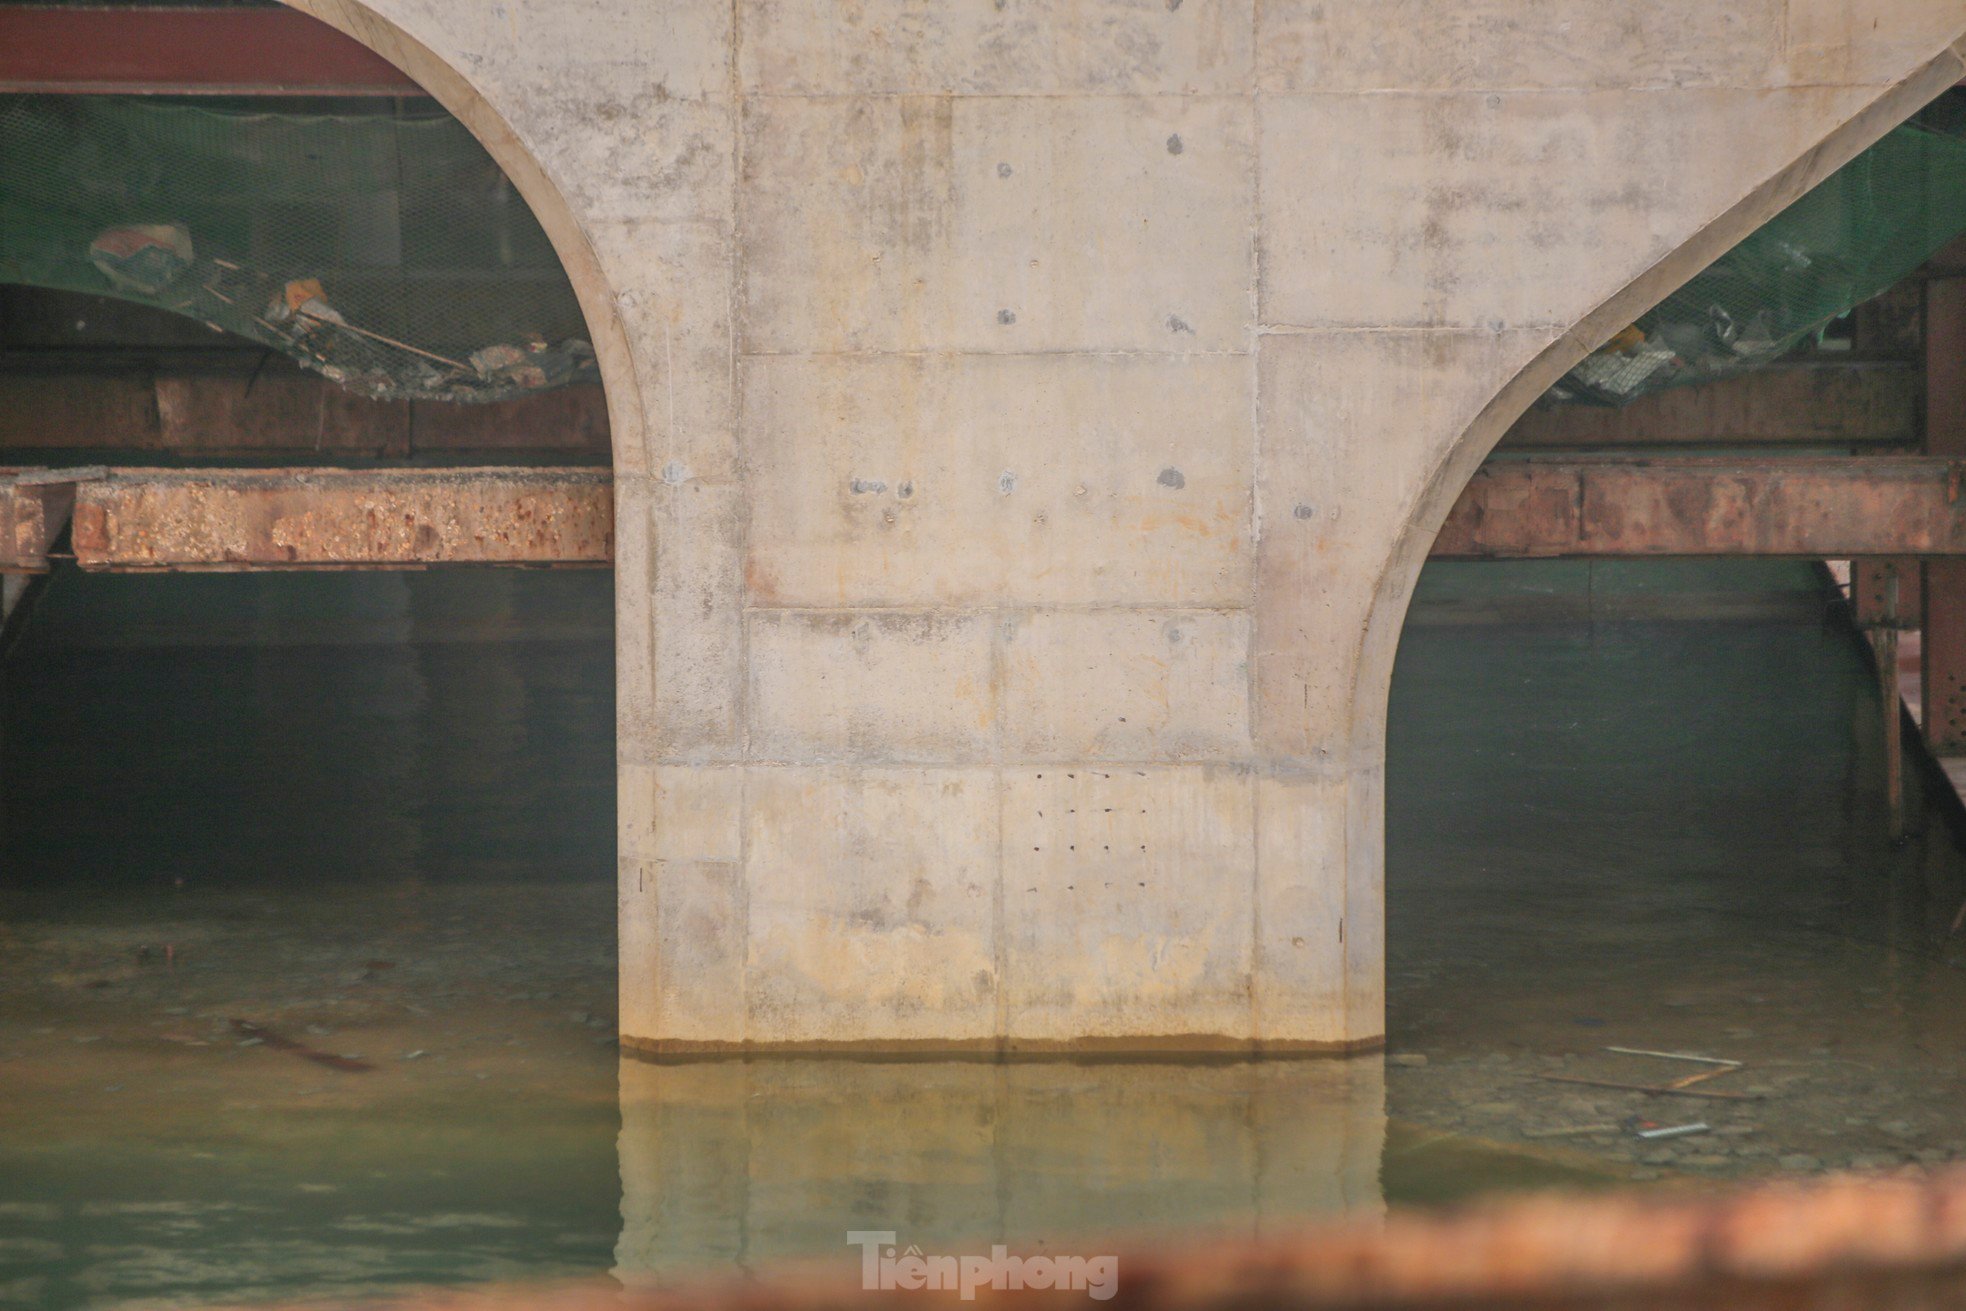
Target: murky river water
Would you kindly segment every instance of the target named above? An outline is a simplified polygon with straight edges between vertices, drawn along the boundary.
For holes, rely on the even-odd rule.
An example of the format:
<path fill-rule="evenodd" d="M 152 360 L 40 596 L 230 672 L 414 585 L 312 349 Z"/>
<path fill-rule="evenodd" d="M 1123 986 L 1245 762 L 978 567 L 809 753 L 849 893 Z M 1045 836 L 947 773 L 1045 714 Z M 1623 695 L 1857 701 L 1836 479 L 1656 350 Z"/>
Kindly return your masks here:
<path fill-rule="evenodd" d="M 348 1296 L 434 1283 L 750 1269 L 790 1254 L 856 1260 L 847 1229 L 892 1229 L 925 1246 L 1081 1250 L 1087 1234 L 1197 1224 L 1245 1233 L 1310 1216 L 1551 1184 L 1700 1180 L 1851 1165 L 1898 1168 L 1966 1156 L 1966 1126 L 1954 1127 L 1966 1037 L 1966 950 L 1949 931 L 1966 886 L 1944 815 L 1923 806 L 1924 836 L 1897 848 L 1885 841 L 1870 676 L 1845 634 L 1808 621 L 1413 626 L 1402 653 L 1393 712 L 1389 827 L 1391 1059 L 1251 1065 L 1018 1065 L 789 1062 L 663 1067 L 621 1061 L 614 1048 L 611 715 L 607 579 L 592 574 L 458 574 L 419 577 L 60 579 L 6 669 L 4 881 L 0 881 L 0 1303 L 57 1307 Z M 1657 1098 L 1549 1078 L 1655 1083 L 1690 1072 L 1603 1047 L 1694 1049 L 1745 1063 L 1699 1086 L 1755 1099 Z M 1711 1126 L 1684 1140 L 1637 1139 L 1632 1118 Z"/>

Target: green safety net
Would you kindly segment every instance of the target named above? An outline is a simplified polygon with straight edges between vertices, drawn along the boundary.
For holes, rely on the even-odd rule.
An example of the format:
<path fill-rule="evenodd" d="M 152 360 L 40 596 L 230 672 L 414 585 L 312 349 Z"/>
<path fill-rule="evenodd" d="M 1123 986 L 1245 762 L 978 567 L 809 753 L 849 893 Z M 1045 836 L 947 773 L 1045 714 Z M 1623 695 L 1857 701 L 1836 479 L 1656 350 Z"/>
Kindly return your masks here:
<path fill-rule="evenodd" d="M 1966 143 L 1946 120 L 1953 108 L 1941 102 L 1920 121 L 1897 128 L 1798 200 L 1578 365 L 1549 394 L 1549 399 L 1617 405 L 1671 386 L 1705 382 L 1766 365 L 1802 345 L 1855 307 L 1908 276 L 1966 227 Z"/>
<path fill-rule="evenodd" d="M 117 296 L 185 314 L 279 350 L 356 391 L 382 398 L 499 400 L 597 376 L 578 306 L 563 269 L 531 212 L 493 161 L 457 121 L 436 108 L 397 105 L 306 113 L 134 97 L 0 95 L 0 280 Z M 1660 389 L 1755 369 L 1787 354 L 1855 306 L 1904 278 L 1966 226 L 1966 140 L 1950 97 L 1860 155 L 1570 371 L 1549 399 L 1619 404 Z"/>
<path fill-rule="evenodd" d="M 395 399 L 502 400 L 598 376 L 583 320 L 565 271 L 529 208 L 487 153 L 452 116 L 414 101 L 304 113 L 139 97 L 0 95 L 0 281 L 117 296 L 183 314 L 277 350 L 363 395 Z"/>

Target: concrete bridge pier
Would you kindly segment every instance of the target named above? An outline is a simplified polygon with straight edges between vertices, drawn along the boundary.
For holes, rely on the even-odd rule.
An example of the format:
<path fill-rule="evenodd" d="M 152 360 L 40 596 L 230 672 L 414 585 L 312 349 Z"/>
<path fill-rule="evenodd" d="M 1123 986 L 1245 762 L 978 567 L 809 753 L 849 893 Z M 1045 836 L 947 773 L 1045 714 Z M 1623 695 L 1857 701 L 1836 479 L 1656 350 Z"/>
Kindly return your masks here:
<path fill-rule="evenodd" d="M 1637 7 L 1603 1 L 1034 0 L 921 7 L 906 0 L 520 0 L 489 18 L 466 0 L 299 0 L 402 65 L 480 134 L 535 207 L 581 290 L 607 383 L 616 459 L 623 1043 L 665 1056 L 779 1050 L 1304 1052 L 1370 1047 L 1382 1037 L 1384 707 L 1405 603 L 1435 530 L 1500 431 L 1569 365 L 1961 74 L 1962 0 L 1672 0 Z"/>

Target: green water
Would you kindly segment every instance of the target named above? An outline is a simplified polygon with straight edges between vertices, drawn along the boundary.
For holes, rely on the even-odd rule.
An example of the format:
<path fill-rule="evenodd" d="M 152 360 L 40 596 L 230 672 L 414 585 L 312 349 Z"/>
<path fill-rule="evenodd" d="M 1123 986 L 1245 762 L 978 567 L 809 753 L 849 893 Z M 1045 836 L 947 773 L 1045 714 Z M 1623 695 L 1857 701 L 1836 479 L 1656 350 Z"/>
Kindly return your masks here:
<path fill-rule="evenodd" d="M 1886 843 L 1869 673 L 1845 632 L 1795 615 L 1808 579 L 1787 573 L 1789 600 L 1755 622 L 1467 623 L 1469 585 L 1410 629 L 1396 676 L 1388 789 L 1389 1014 L 1394 1061 L 1196 1065 L 763 1062 L 664 1068 L 621 1060 L 614 1048 L 610 634 L 604 575 L 542 574 L 60 580 L 6 669 L 4 884 L 0 884 L 0 1304 L 62 1307 L 364 1296 L 426 1284 L 619 1277 L 628 1282 L 755 1268 L 792 1255 L 854 1262 L 848 1229 L 891 1229 L 931 1249 L 1096 1250 L 1106 1237 L 1190 1227 L 1257 1233 L 1306 1219 L 1527 1187 L 1727 1178 L 1856 1164 L 1894 1167 L 1966 1156 L 1954 1128 L 1966 1003 L 1950 924 L 1966 889 L 1942 812 L 1919 804 L 1922 838 Z M 1543 1077 L 1652 1077 L 1603 1046 L 1696 1047 L 1748 1063 L 1728 1080 L 1764 1100 L 1673 1105 Z M 1632 1138 L 1629 1115 L 1704 1117 L 1710 1133 L 1661 1145 Z M 250 1039 L 233 1018 L 373 1068 L 351 1073 Z"/>

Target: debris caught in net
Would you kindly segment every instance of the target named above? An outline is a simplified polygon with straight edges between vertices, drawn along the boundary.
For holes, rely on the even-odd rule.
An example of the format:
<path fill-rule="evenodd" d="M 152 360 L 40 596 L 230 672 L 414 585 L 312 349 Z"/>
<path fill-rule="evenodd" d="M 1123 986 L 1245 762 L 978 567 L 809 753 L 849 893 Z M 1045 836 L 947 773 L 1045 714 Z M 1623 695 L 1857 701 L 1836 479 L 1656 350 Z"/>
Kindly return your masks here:
<path fill-rule="evenodd" d="M 183 314 L 275 349 L 351 390 L 381 399 L 504 400 L 599 376 L 575 295 L 549 240 L 495 162 L 455 119 L 433 107 L 333 105 L 333 112 L 274 112 L 225 104 L 137 97 L 0 95 L 0 281 L 114 296 Z"/>
<path fill-rule="evenodd" d="M 362 394 L 385 399 L 503 400 L 599 376 L 572 287 L 544 232 L 497 165 L 453 117 L 414 101 L 307 113 L 150 97 L 0 95 L 0 280 L 121 297 L 174 311 L 261 343 Z M 1966 226 L 1966 134 L 1928 110 L 1924 121 L 1895 129 L 1576 366 L 1547 399 L 1617 405 L 1674 386 L 1707 381 L 1769 365 L 1914 270 Z"/>
<path fill-rule="evenodd" d="M 1824 330 L 1830 323 L 1908 276 L 1966 227 L 1966 138 L 1916 122 L 1897 128 L 1764 225 L 1570 371 L 1550 392 L 1547 399 L 1618 405 L 1672 386 L 1711 381 L 1771 364 Z"/>

